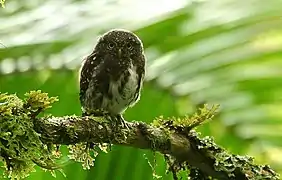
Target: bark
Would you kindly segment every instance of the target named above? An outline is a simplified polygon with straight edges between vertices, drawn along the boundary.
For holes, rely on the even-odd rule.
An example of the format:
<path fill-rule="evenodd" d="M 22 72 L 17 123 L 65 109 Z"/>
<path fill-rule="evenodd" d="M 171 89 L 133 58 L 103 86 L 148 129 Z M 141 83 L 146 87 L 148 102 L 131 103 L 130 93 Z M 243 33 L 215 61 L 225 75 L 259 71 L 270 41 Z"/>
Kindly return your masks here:
<path fill-rule="evenodd" d="M 111 119 L 103 120 L 96 117 L 87 117 L 68 116 L 66 117 L 56 117 L 36 119 L 34 123 L 36 131 L 41 134 L 41 138 L 44 143 L 63 144 L 68 145 L 81 142 L 98 143 L 109 143 L 119 145 L 129 146 L 142 149 L 150 149 L 164 154 L 172 159 L 170 166 L 172 172 L 176 171 L 177 167 L 190 167 L 190 174 L 197 174 L 198 178 L 204 179 L 211 177 L 218 179 L 266 179 L 278 179 L 277 174 L 267 166 L 254 165 L 252 159 L 245 157 L 233 155 L 216 145 L 211 138 L 199 138 L 197 133 L 193 130 L 186 132 L 175 129 L 167 128 L 161 128 L 140 122 L 126 122 L 127 127 L 123 127 L 119 125 L 112 125 Z"/>

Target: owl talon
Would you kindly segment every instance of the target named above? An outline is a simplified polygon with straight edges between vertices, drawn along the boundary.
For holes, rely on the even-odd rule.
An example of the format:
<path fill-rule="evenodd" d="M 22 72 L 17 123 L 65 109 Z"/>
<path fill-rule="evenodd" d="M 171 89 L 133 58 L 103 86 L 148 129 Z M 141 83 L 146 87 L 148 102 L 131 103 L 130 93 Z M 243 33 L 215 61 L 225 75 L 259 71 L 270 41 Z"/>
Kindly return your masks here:
<path fill-rule="evenodd" d="M 118 115 L 117 118 L 118 122 L 125 128 L 128 130 L 129 130 L 129 128 L 127 124 L 122 116 L 123 115 Z"/>

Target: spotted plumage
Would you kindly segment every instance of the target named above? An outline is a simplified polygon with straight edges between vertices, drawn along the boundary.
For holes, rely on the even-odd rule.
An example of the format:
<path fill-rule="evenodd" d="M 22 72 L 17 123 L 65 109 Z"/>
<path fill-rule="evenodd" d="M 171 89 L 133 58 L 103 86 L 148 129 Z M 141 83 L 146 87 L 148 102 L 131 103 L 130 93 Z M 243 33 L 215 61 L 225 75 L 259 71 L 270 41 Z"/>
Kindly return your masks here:
<path fill-rule="evenodd" d="M 133 33 L 126 30 L 115 30 L 117 29 L 109 31 L 100 37 L 92 53 L 85 58 L 80 70 L 80 100 L 84 114 L 104 115 L 105 113 L 116 116 L 120 116 L 129 107 L 134 105 L 139 99 L 145 73 L 145 59 L 143 47 L 141 40 Z"/>

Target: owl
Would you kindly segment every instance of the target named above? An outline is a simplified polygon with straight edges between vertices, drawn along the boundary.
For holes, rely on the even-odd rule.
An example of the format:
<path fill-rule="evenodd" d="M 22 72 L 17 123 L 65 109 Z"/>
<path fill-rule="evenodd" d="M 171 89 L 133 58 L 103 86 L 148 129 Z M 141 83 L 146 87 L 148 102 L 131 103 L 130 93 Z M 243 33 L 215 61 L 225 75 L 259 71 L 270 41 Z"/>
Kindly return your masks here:
<path fill-rule="evenodd" d="M 129 107 L 131 107 L 139 100 L 145 73 L 145 67 L 146 59 L 144 53 L 143 45 L 140 39 L 133 33 L 129 31 L 121 29 L 113 29 L 102 35 L 98 40 L 96 45 L 90 55 L 85 58 L 80 69 L 79 79 L 80 85 L 80 90 L 79 97 L 82 109 L 83 115 L 88 115 L 101 116 L 108 115 L 116 117 L 119 119 L 123 120 L 122 115 L 125 110 Z"/>

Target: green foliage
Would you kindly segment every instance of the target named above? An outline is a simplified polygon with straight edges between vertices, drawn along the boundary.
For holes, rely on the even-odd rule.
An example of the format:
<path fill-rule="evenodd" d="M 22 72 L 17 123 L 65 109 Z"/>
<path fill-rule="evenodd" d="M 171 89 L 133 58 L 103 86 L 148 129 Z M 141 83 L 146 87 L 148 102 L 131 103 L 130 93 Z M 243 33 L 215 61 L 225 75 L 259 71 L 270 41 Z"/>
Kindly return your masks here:
<path fill-rule="evenodd" d="M 198 128 L 203 134 L 215 137 L 215 141 L 232 152 L 252 155 L 260 163 L 269 164 L 282 173 L 281 112 L 281 69 L 282 65 L 281 56 L 281 12 L 282 0 L 266 1 L 253 0 L 247 1 L 225 0 L 201 1 L 186 1 L 182 5 L 174 6 L 175 0 L 150 12 L 149 7 L 154 7 L 156 1 L 146 2 L 146 6 L 141 6 L 142 2 L 134 3 L 100 3 L 96 1 L 81 1 L 66 0 L 62 6 L 52 1 L 39 1 L 23 0 L 19 1 L 6 1 L 6 8 L 0 10 L 0 92 L 16 93 L 20 96 L 33 89 L 41 89 L 51 95 L 60 97 L 60 102 L 55 104 L 48 112 L 58 116 L 74 114 L 80 114 L 80 110 L 78 98 L 77 73 L 82 57 L 90 52 L 98 34 L 111 28 L 126 28 L 137 33 L 144 42 L 148 59 L 147 80 L 139 103 L 125 112 L 126 119 L 149 121 L 160 115 L 177 117 L 194 111 L 197 105 L 202 103 L 215 104 L 221 104 L 221 110 L 216 119 Z M 143 151 L 122 147 L 115 147 L 110 154 L 100 154 L 95 161 L 95 167 L 87 171 L 80 170 L 80 164 L 70 163 L 64 169 L 69 180 L 84 179 L 97 179 L 101 180 L 114 178 L 118 180 L 129 179 L 152 179 L 151 170 L 143 156 Z M 49 179 L 51 176 L 38 169 L 27 180 Z M 165 165 L 160 158 L 156 172 L 161 175 L 165 174 Z M 54 12 L 57 16 L 45 15 L 43 9 Z M 171 176 L 162 176 L 166 180 L 171 179 Z M 60 175 L 56 179 L 66 179 Z M 142 21 L 138 18 L 142 13 Z M 163 9 L 162 13 L 155 12 Z M 148 154 L 149 160 L 153 156 Z M 132 15 L 128 20 L 128 14 Z"/>
<path fill-rule="evenodd" d="M 1 3 L 2 8 L 5 8 L 5 0 L 0 0 L 0 5 Z"/>
<path fill-rule="evenodd" d="M 1 160 L 4 164 L 5 170 L 4 175 L 12 179 L 18 179 L 26 177 L 32 172 L 35 171 L 34 166 L 35 164 L 39 165 L 45 169 L 59 169 L 55 163 L 56 158 L 52 153 L 47 145 L 40 140 L 40 135 L 33 130 L 34 113 L 38 114 L 44 110 L 50 108 L 52 103 L 56 101 L 56 98 L 48 98 L 47 94 L 39 91 L 32 91 L 26 94 L 27 98 L 23 101 L 14 94 L 10 95 L 4 93 L 0 93 L 0 148 Z M 24 108 L 28 106 L 28 109 Z"/>

